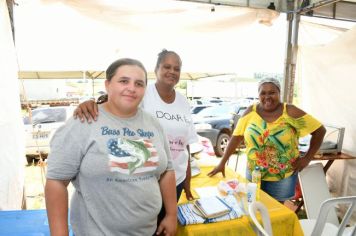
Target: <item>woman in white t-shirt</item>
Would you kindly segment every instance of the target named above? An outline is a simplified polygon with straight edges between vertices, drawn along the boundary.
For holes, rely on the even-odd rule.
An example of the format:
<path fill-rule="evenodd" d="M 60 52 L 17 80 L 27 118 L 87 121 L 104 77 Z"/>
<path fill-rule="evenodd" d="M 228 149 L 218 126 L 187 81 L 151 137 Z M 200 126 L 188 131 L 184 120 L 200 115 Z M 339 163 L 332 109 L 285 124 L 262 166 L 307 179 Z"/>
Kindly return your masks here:
<path fill-rule="evenodd" d="M 174 89 L 175 85 L 179 82 L 182 64 L 180 57 L 175 51 L 169 51 L 164 49 L 159 53 L 155 69 L 155 73 L 157 78 L 155 84 L 148 85 L 144 98 L 141 104 L 145 110 L 158 119 L 164 130 L 167 135 L 176 176 L 177 201 L 178 200 L 184 188 L 187 199 L 192 200 L 193 198 L 190 188 L 190 184 L 191 174 L 189 156 L 189 144 L 199 141 L 191 118 L 190 109 L 190 105 L 185 97 Z M 75 111 L 74 115 L 84 121 L 84 116 L 90 122 L 98 117 L 98 109 L 96 103 L 91 100 L 80 104 Z M 105 98 L 102 102 L 106 102 Z"/>

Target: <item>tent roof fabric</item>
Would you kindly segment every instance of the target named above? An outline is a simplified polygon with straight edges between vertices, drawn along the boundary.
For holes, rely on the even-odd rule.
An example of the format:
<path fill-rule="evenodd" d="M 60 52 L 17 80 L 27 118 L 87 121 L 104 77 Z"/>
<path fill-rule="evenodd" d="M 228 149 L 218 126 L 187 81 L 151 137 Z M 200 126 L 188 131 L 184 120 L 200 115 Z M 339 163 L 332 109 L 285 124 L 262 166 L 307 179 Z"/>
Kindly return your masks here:
<path fill-rule="evenodd" d="M 272 45 L 285 45 L 285 36 L 276 39 L 266 37 L 267 33 L 273 28 L 272 22 L 278 19 L 279 13 L 268 9 L 256 9 L 241 7 L 220 6 L 215 8 L 215 12 L 211 12 L 211 7 L 207 4 L 167 0 L 125 0 L 111 1 L 89 0 L 85 1 L 73 0 L 18 0 L 14 10 L 15 35 L 19 69 L 22 72 L 36 71 L 40 73 L 48 71 L 103 71 L 114 60 L 124 57 L 132 57 L 141 61 L 148 71 L 154 71 L 154 63 L 158 53 L 164 48 L 175 51 L 182 57 L 184 72 L 192 72 L 187 78 L 193 74 L 202 74 L 197 72 L 220 74 L 239 72 L 243 69 L 259 66 L 261 71 L 272 72 L 277 70 L 282 71 L 284 54 L 284 46 L 276 48 Z M 268 60 L 270 54 L 276 55 L 281 60 Z M 271 50 L 261 55 L 261 49 Z M 285 27 L 285 23 L 281 22 L 277 24 Z M 20 79 L 25 77 L 20 73 Z M 38 74 L 32 77 L 37 78 Z"/>
<path fill-rule="evenodd" d="M 284 67 L 286 36 L 283 30 L 286 30 L 285 16 L 279 17 L 278 11 L 232 6 L 215 6 L 215 11 L 211 11 L 211 4 L 205 4 L 189 1 L 157 0 L 120 0 L 112 1 L 90 0 L 85 1 L 75 0 L 17 0 L 14 9 L 14 15 L 16 47 L 19 70 L 19 78 L 23 79 L 86 78 L 105 78 L 103 72 L 112 61 L 124 57 L 132 57 L 141 60 L 148 71 L 153 71 L 157 53 L 164 48 L 178 52 L 183 61 L 182 78 L 191 80 L 219 75 L 232 74 L 244 75 L 245 72 L 282 73 Z M 150 72 L 148 78 L 154 78 L 154 74 Z"/>

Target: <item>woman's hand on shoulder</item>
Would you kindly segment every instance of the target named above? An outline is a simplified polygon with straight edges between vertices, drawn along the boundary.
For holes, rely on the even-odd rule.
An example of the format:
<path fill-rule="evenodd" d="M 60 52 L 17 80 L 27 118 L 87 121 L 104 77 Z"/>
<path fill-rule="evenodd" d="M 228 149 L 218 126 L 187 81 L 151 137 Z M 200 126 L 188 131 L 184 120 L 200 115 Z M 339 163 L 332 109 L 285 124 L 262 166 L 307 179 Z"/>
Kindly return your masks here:
<path fill-rule="evenodd" d="M 77 108 L 75 109 L 73 114 L 74 118 L 75 119 L 79 118 L 81 122 L 84 122 L 85 120 L 89 123 L 91 123 L 93 119 L 95 121 L 97 120 L 98 112 L 98 106 L 95 102 L 94 100 L 89 100 L 79 104 Z"/>
<path fill-rule="evenodd" d="M 305 112 L 299 108 L 294 105 L 290 104 L 287 104 L 286 109 L 287 109 L 287 113 L 290 117 L 295 118 L 299 118 L 305 115 L 307 113 Z"/>

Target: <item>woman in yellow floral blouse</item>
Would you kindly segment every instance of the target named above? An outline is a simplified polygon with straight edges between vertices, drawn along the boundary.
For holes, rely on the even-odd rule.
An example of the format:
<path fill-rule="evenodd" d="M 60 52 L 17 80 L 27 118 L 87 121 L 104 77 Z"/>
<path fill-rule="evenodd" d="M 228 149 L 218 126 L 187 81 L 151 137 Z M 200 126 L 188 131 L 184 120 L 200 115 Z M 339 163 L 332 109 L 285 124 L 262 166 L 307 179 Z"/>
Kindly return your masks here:
<path fill-rule="evenodd" d="M 279 201 L 283 202 L 293 197 L 295 186 L 297 179 L 297 173 L 307 166 L 319 148 L 321 144 L 326 131 L 323 125 L 313 117 L 293 105 L 286 104 L 280 102 L 280 84 L 276 79 L 268 78 L 260 81 L 258 89 L 259 95 L 259 103 L 249 107 L 239 121 L 221 161 L 208 175 L 212 176 L 220 172 L 225 176 L 225 165 L 230 156 L 243 141 L 245 142 L 248 161 L 246 174 L 248 179 L 251 179 L 251 172 L 256 166 L 260 167 L 262 178 L 261 189 Z M 309 149 L 303 158 L 299 156 L 298 143 L 299 137 L 302 137 L 310 133 L 312 136 Z"/>

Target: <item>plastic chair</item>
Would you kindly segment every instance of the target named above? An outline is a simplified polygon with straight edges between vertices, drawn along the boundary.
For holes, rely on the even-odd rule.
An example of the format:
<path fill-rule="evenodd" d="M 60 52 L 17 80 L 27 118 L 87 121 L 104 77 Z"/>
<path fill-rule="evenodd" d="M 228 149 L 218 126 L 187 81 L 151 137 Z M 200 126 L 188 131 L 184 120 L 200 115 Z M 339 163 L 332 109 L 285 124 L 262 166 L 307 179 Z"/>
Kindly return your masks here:
<path fill-rule="evenodd" d="M 264 236 L 273 236 L 271 223 L 269 214 L 268 213 L 267 209 L 263 204 L 263 203 L 256 201 L 257 202 L 252 202 L 249 206 L 249 214 L 252 220 L 261 234 Z M 258 212 L 262 213 L 261 214 L 263 225 L 263 227 L 257 219 L 256 214 Z"/>
<path fill-rule="evenodd" d="M 322 203 L 326 200 L 331 198 L 324 171 L 322 163 L 314 163 L 309 165 L 299 173 L 299 181 L 303 196 L 304 204 L 306 212 L 308 219 L 317 219 L 319 212 L 320 207 Z M 326 222 L 334 224 L 336 226 L 340 225 L 339 224 L 335 209 L 331 209 L 328 215 Z"/>
<path fill-rule="evenodd" d="M 349 196 L 351 197 L 346 197 L 332 198 L 327 200 L 322 203 L 317 219 L 312 219 L 300 220 L 301 225 L 303 229 L 305 236 L 320 236 L 320 235 L 324 236 L 328 235 L 332 236 L 351 235 L 353 236 L 356 235 L 356 226 L 350 227 L 346 227 L 353 212 L 356 206 L 356 196 Z M 330 223 L 326 222 L 328 214 L 337 204 L 349 204 L 348 210 L 344 216 L 339 227 L 336 226 Z"/>

